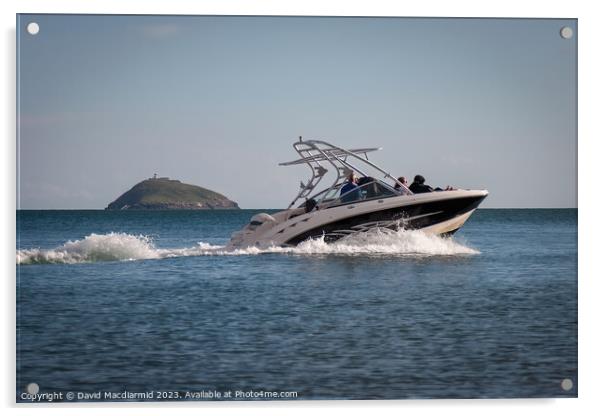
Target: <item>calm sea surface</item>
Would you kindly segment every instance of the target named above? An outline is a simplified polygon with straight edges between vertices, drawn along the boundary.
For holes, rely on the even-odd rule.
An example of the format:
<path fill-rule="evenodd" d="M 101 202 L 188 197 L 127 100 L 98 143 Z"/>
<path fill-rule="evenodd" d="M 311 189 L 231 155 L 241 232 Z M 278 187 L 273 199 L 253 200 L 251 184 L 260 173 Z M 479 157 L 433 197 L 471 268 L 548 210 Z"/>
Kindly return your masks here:
<path fill-rule="evenodd" d="M 389 399 L 422 398 L 576 397 L 577 391 L 577 210 L 478 210 L 454 239 L 442 239 L 415 232 L 364 236 L 329 247 L 318 241 L 290 250 L 226 252 L 223 248 L 232 232 L 241 228 L 257 210 L 148 212 L 72 211 L 17 211 L 17 401 L 30 383 L 38 383 L 41 392 L 154 392 L 155 401 L 160 392 L 234 392 L 243 392 L 238 399 L 262 399 L 258 392 L 296 392 L 297 399 Z M 568 391 L 560 386 L 566 378 L 573 383 Z"/>

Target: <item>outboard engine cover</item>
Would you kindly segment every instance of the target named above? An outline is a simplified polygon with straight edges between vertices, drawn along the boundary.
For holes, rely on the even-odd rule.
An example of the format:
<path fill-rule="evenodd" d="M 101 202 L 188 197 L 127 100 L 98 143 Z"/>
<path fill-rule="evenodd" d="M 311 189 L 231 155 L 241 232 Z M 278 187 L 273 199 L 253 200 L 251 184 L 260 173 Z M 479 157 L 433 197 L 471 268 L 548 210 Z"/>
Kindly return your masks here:
<path fill-rule="evenodd" d="M 251 219 L 249 225 L 255 226 L 256 227 L 261 225 L 265 223 L 276 223 L 276 220 L 270 215 L 266 213 L 261 213 L 254 215 Z"/>

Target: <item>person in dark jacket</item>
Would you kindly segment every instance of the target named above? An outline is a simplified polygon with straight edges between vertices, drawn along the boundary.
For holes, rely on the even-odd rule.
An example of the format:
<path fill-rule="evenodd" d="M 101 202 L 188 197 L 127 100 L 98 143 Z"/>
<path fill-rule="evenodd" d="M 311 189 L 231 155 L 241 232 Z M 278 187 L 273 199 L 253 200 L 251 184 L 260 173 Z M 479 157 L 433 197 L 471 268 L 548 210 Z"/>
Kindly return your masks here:
<path fill-rule="evenodd" d="M 345 203 L 353 201 L 359 199 L 360 193 L 357 183 L 357 178 L 352 172 L 348 177 L 346 184 L 342 187 L 340 191 L 341 197 L 341 202 Z"/>
<path fill-rule="evenodd" d="M 409 188 L 414 194 L 432 192 L 435 190 L 433 188 L 425 184 L 425 178 L 421 175 L 416 175 L 413 182 L 410 186 Z"/>
<path fill-rule="evenodd" d="M 457 189 L 449 185 L 444 189 L 438 187 L 434 189 L 428 185 L 425 184 L 425 178 L 421 175 L 415 175 L 414 182 L 410 185 L 409 189 L 414 193 L 424 193 L 436 191 L 448 191 L 455 190 Z"/>
<path fill-rule="evenodd" d="M 375 196 L 376 192 L 374 185 L 374 178 L 367 176 L 362 177 L 357 180 L 357 185 L 361 190 L 359 190 L 359 198 L 365 197 L 366 198 L 371 198 Z"/>

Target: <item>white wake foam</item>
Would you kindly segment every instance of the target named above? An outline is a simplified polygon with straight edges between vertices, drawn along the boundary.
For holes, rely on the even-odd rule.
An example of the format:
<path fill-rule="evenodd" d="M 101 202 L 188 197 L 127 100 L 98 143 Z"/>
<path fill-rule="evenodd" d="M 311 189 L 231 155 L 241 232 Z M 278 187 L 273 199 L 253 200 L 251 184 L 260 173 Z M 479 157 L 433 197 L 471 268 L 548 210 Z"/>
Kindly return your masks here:
<path fill-rule="evenodd" d="M 136 236 L 124 233 L 92 234 L 81 240 L 70 241 L 59 247 L 52 249 L 27 249 L 17 250 L 17 264 L 43 264 L 60 263 L 64 264 L 87 263 L 106 261 L 125 261 L 168 258 L 187 256 L 224 256 L 256 255 L 270 253 L 276 253 L 300 255 L 330 254 L 345 255 L 385 255 L 408 256 L 446 256 L 479 254 L 479 252 L 450 238 L 445 238 L 426 234 L 420 231 L 406 231 L 373 230 L 353 235 L 330 244 L 325 243 L 323 238 L 306 241 L 295 247 L 270 247 L 263 249 L 253 247 L 242 249 L 230 250 L 223 246 L 201 242 L 195 247 L 166 249 L 156 248 L 152 240 L 146 236 Z"/>
<path fill-rule="evenodd" d="M 148 259 L 160 257 L 149 238 L 144 236 L 136 236 L 123 233 L 110 233 L 101 235 L 95 234 L 88 235 L 82 240 L 70 241 L 59 247 L 52 249 L 23 249 L 17 251 L 17 264 L 72 263 Z"/>

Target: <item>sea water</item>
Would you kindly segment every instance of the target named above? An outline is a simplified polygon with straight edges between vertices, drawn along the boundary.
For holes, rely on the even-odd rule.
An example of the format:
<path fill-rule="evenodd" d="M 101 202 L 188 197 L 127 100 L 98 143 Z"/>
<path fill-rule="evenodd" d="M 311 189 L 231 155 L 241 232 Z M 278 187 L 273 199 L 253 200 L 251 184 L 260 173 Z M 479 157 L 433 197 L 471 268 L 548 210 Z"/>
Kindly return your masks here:
<path fill-rule="evenodd" d="M 194 400 L 225 399 L 215 395 L 229 391 L 244 393 L 231 399 L 275 399 L 257 392 L 287 392 L 284 399 L 322 399 L 489 398 L 496 397 L 576 397 L 577 388 L 577 210 L 537 210 L 479 209 L 453 238 L 441 238 L 414 231 L 366 233 L 329 245 L 318 239 L 293 248 L 225 250 L 230 235 L 246 224 L 256 210 L 177 211 L 17 211 L 17 400 L 25 401 L 23 394 L 30 383 L 37 383 L 40 392 L 81 392 L 76 400 L 103 400 L 120 399 L 123 392 L 153 393 L 152 399 L 171 399 L 161 392 L 197 393 L 186 397 Z M 125 399 L 144 400 L 143 395 Z"/>

